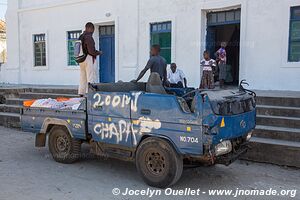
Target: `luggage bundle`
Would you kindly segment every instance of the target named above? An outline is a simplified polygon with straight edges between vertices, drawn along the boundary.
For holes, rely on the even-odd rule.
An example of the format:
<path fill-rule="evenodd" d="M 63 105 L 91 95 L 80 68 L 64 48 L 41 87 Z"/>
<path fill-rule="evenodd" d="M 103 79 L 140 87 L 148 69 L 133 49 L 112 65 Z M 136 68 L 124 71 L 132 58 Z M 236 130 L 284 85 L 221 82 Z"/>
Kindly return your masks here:
<path fill-rule="evenodd" d="M 28 100 L 23 102 L 23 106 L 27 107 L 44 108 L 54 109 L 69 110 L 79 110 L 81 105 L 84 101 L 84 98 L 65 98 L 62 97 L 54 99 L 50 98 L 44 99 Z"/>

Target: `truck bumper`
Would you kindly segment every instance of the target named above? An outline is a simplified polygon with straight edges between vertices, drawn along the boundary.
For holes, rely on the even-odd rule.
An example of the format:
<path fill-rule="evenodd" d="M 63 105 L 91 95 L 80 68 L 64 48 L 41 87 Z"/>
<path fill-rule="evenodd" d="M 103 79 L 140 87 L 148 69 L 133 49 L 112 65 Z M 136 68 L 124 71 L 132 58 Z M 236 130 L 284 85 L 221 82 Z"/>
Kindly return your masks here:
<path fill-rule="evenodd" d="M 237 159 L 242 155 L 247 152 L 247 151 L 249 148 L 248 142 L 245 143 L 239 146 L 240 147 L 236 150 L 233 150 L 233 151 L 227 154 L 216 157 L 215 163 L 218 164 L 223 164 L 227 166 L 229 165 Z"/>

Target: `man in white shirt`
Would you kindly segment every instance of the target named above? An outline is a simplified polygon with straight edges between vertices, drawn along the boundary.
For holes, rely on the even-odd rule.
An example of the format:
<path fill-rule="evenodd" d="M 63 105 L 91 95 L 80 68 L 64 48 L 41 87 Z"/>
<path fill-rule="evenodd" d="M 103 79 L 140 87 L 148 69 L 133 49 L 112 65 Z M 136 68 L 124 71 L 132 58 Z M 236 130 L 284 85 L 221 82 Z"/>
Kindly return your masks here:
<path fill-rule="evenodd" d="M 177 70 L 177 65 L 174 63 L 172 63 L 170 68 L 172 69 L 167 73 L 167 85 L 168 87 L 179 88 L 187 87 L 187 81 L 184 74 L 182 70 L 178 69 Z"/>

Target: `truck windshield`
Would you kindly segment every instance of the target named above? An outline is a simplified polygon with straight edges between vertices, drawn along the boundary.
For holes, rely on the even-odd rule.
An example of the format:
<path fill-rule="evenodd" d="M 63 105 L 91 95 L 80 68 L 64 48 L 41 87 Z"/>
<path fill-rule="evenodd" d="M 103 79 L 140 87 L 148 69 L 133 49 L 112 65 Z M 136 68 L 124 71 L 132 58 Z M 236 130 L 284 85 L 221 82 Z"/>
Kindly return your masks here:
<path fill-rule="evenodd" d="M 203 94 L 204 93 L 208 95 L 213 112 L 218 115 L 232 115 L 239 114 L 251 111 L 255 108 L 255 100 L 253 96 L 246 92 L 237 90 L 215 90 L 211 91 L 204 91 L 200 92 Z"/>

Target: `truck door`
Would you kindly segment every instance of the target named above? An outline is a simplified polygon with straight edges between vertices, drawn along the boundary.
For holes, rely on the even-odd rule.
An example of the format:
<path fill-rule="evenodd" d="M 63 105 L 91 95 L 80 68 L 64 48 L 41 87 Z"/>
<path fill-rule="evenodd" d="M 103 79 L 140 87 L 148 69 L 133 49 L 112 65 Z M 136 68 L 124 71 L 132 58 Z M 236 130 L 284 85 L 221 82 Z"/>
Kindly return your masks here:
<path fill-rule="evenodd" d="M 131 107 L 130 103 L 131 96 L 129 93 L 119 92 L 97 92 L 89 94 L 88 100 L 88 106 L 89 128 L 89 133 L 91 133 L 93 137 L 94 141 L 120 145 L 128 147 L 132 146 L 131 128 L 130 111 Z"/>
<path fill-rule="evenodd" d="M 184 105 L 181 106 L 180 99 L 172 95 L 165 95 L 149 93 L 144 93 L 137 96 L 137 94 L 131 110 L 132 126 L 133 124 L 132 133 L 132 141 L 134 146 L 139 144 L 141 138 L 145 135 L 149 135 L 157 137 L 167 138 L 172 141 L 181 152 L 185 154 L 190 154 L 201 155 L 203 152 L 202 129 L 201 125 L 202 121 L 200 117 L 196 113 L 190 112 L 184 109 Z"/>

